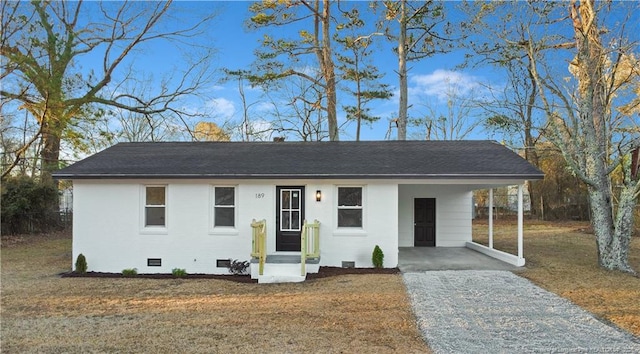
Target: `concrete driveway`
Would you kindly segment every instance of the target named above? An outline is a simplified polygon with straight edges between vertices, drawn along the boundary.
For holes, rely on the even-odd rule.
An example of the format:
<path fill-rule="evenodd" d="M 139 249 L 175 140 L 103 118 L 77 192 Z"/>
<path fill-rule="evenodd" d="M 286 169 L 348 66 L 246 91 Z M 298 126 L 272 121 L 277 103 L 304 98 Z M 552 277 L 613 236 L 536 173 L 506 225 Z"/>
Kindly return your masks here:
<path fill-rule="evenodd" d="M 457 248 L 441 247 L 399 247 L 399 260 L 398 267 L 403 272 L 417 272 L 435 270 L 517 270 L 517 267 L 468 248 L 462 247 Z"/>
<path fill-rule="evenodd" d="M 433 271 L 404 273 L 403 276 L 420 329 L 429 346 L 437 353 L 640 353 L 640 339 L 628 333 L 597 319 L 591 314 L 565 299 L 547 291 L 508 271 L 493 271 L 472 270 L 468 271 Z"/>

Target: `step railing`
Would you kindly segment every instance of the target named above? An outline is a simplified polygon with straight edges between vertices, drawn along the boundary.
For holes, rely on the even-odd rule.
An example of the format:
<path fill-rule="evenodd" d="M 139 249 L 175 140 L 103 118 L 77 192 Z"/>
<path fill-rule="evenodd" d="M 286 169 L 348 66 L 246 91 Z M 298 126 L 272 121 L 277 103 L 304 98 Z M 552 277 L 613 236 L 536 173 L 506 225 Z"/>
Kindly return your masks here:
<path fill-rule="evenodd" d="M 257 258 L 259 262 L 259 275 L 263 275 L 264 271 L 264 266 L 266 259 L 266 220 L 264 219 L 257 222 L 254 218 L 251 223 L 252 231 L 252 248 L 251 257 Z"/>
<path fill-rule="evenodd" d="M 306 260 L 309 258 L 320 258 L 320 236 L 319 229 L 320 223 L 317 219 L 312 223 L 308 223 L 304 219 L 301 235 L 301 275 L 304 276 L 306 275 Z"/>

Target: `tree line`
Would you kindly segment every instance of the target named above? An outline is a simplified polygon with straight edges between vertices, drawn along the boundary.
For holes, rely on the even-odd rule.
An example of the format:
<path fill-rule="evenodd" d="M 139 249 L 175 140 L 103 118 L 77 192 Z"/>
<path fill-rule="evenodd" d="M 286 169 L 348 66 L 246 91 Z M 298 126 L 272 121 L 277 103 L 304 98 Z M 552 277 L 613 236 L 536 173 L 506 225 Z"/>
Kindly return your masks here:
<path fill-rule="evenodd" d="M 118 141 L 203 140 L 261 140 L 274 131 L 303 141 L 337 140 L 349 129 L 355 129 L 354 140 L 360 140 L 362 126 L 382 119 L 375 107 L 397 95 L 397 110 L 389 117 L 388 139 L 464 139 L 476 130 L 502 138 L 507 145 L 521 147 L 523 157 L 543 170 L 550 157 L 541 158 L 540 151 L 553 150 L 570 176 L 581 183 L 588 199 L 602 267 L 630 271 L 628 252 L 640 187 L 638 174 L 640 139 L 640 64 L 638 58 L 638 3 L 605 1 L 535 2 L 508 1 L 502 2 L 385 1 L 368 3 L 325 0 L 284 0 L 249 3 L 245 27 L 263 35 L 250 68 L 215 69 L 215 57 L 207 29 L 217 17 L 226 15 L 215 6 L 204 13 L 174 2 L 2 2 L 1 66 L 2 70 L 0 144 L 2 145 L 2 180 L 24 174 L 50 184 L 50 173 L 75 158 L 101 149 Z M 465 52 L 466 58 L 456 69 L 491 68 L 505 79 L 504 85 L 485 84 L 480 95 L 465 95 L 453 84 L 440 95 L 446 99 L 446 111 L 430 107 L 422 114 L 415 113 L 418 105 L 409 94 L 408 83 L 413 65 L 452 51 Z M 184 103 L 190 100 L 211 98 L 210 86 L 217 82 L 237 82 L 242 111 L 235 121 L 218 121 L 205 109 L 194 110 Z M 156 41 L 170 44 L 181 57 L 181 64 L 159 76 L 136 64 L 135 56 Z M 389 55 L 397 60 L 392 86 L 373 59 L 378 55 Z M 531 183 L 528 187 L 535 212 L 544 209 L 544 188 Z M 250 101 L 244 91 L 247 86 L 263 88 L 260 101 Z M 260 115 L 252 107 L 265 102 L 273 104 L 268 118 Z M 380 54 L 381 44 L 393 49 Z M 420 133 L 408 137 L 410 126 Z"/>

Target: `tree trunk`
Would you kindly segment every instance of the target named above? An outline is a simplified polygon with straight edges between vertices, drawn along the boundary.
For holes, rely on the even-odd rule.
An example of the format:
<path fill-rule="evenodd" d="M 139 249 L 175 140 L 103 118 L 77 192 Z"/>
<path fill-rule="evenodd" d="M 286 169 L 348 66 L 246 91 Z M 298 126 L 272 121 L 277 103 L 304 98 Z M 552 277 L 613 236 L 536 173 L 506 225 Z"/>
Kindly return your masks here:
<path fill-rule="evenodd" d="M 53 183 L 51 173 L 59 169 L 59 160 L 61 139 L 58 130 L 50 126 L 52 122 L 43 122 L 44 126 L 42 129 L 41 141 L 42 139 L 42 149 L 40 153 L 41 159 L 41 178 L 44 183 Z"/>
<path fill-rule="evenodd" d="M 604 263 L 611 263 L 611 260 L 604 261 L 603 258 L 607 257 L 607 246 L 611 243 L 614 234 L 612 208 L 610 195 L 606 189 L 599 187 L 589 186 L 588 188 L 590 211 L 591 209 L 591 223 L 596 237 L 596 241 L 598 248 L 598 258 L 601 265 L 606 267 Z"/>
<path fill-rule="evenodd" d="M 540 217 L 542 206 L 540 202 L 539 198 L 537 198 L 538 192 L 538 187 L 541 183 L 541 181 L 527 181 L 526 185 L 529 194 L 529 198 L 531 206 L 531 214 L 537 216 L 539 219 Z M 530 128 L 525 128 L 525 159 L 534 166 L 539 167 L 539 157 L 536 150 L 535 146 L 535 142 L 531 135 Z"/>
<path fill-rule="evenodd" d="M 41 152 L 42 163 L 41 170 L 41 177 L 43 181 L 47 180 L 51 180 L 51 173 L 58 169 L 59 163 L 59 159 L 60 139 L 49 133 L 44 133 L 42 139 L 43 137 L 43 148 Z"/>
<path fill-rule="evenodd" d="M 322 66 L 322 70 L 326 85 L 327 105 L 327 115 L 329 135 L 330 141 L 339 141 L 339 136 L 337 118 L 337 110 L 336 85 L 335 72 L 331 49 L 330 25 L 331 21 L 330 12 L 330 0 L 323 0 L 322 30 L 323 36 L 322 57 L 323 55 Z"/>
<path fill-rule="evenodd" d="M 631 188 L 623 188 L 621 199 L 617 209 L 617 219 L 614 223 L 614 211 L 612 205 L 612 192 L 608 161 L 609 126 L 607 122 L 610 106 L 606 93 L 607 82 L 605 72 L 607 57 L 599 36 L 599 30 L 596 18 L 597 14 L 593 2 L 589 0 L 578 3 L 572 2 L 571 11 L 576 43 L 575 75 L 578 81 L 578 93 L 576 101 L 580 130 L 583 136 L 581 171 L 588 186 L 591 215 L 591 223 L 596 237 L 599 265 L 606 269 L 633 272 L 628 262 L 629 239 L 631 234 L 632 215 L 635 202 Z M 622 166 L 625 171 L 627 166 Z"/>
<path fill-rule="evenodd" d="M 611 243 L 607 249 L 607 264 L 602 266 L 608 269 L 618 269 L 626 272 L 635 273 L 628 262 L 631 237 L 634 231 L 634 210 L 636 205 L 636 201 L 634 197 L 633 188 L 631 185 L 626 185 L 622 190 L 619 197 L 619 202 L 617 208 L 615 226 L 615 232 Z"/>
<path fill-rule="evenodd" d="M 359 62 L 356 54 L 355 62 L 356 88 L 357 95 L 356 100 L 356 118 L 357 122 L 356 135 L 356 141 L 360 141 L 360 137 L 362 118 L 362 94 L 361 81 L 360 77 Z"/>
<path fill-rule="evenodd" d="M 593 227 L 598 249 L 598 262 L 601 267 L 610 270 L 618 270 L 626 272 L 635 273 L 634 272 L 628 261 L 629 246 L 632 232 L 633 232 L 633 212 L 635 205 L 635 201 L 628 189 L 623 190 L 620 197 L 620 201 L 617 208 L 615 225 L 614 223 L 612 209 L 609 193 L 603 193 L 589 187 L 590 205 L 592 218 L 591 223 Z"/>
<path fill-rule="evenodd" d="M 525 115 L 524 129 L 525 159 L 536 167 L 539 167 L 539 157 L 536 148 L 536 140 L 532 134 L 533 109 L 536 102 L 537 90 L 537 84 L 530 69 L 528 71 L 530 81 L 532 85 L 529 95 Z M 531 214 L 540 217 L 541 211 L 543 207 L 539 202 L 537 195 L 537 188 L 535 188 L 541 184 L 541 181 L 527 181 L 527 188 L 529 193 L 531 206 Z M 529 60 L 529 69 L 532 64 Z"/>
<path fill-rule="evenodd" d="M 406 46 L 407 21 L 406 16 L 406 0 L 402 0 L 400 3 L 400 24 L 398 44 L 398 60 L 399 90 L 399 112 L 397 120 L 398 133 L 397 134 L 397 140 L 406 140 L 407 130 L 408 93 L 407 82 L 407 72 L 406 63 L 407 59 Z"/>

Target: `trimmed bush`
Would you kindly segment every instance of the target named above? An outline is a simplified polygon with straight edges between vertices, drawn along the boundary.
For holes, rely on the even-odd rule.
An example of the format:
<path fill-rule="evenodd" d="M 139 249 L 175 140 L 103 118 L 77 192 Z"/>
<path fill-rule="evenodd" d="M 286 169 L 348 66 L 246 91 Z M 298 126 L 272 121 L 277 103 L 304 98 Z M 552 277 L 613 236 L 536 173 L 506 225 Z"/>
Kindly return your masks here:
<path fill-rule="evenodd" d="M 82 253 L 80 254 L 79 254 L 75 263 L 75 272 L 81 274 L 85 274 L 87 270 L 87 263 L 86 258 Z"/>
<path fill-rule="evenodd" d="M 132 268 L 128 269 L 124 269 L 122 272 L 122 275 L 126 277 L 133 277 L 137 276 L 137 268 Z"/>
<path fill-rule="evenodd" d="M 187 275 L 187 273 L 185 269 L 175 268 L 173 269 L 172 270 L 172 275 L 179 278 L 183 277 Z"/>
<path fill-rule="evenodd" d="M 378 245 L 377 244 L 374 248 L 372 255 L 372 262 L 374 267 L 377 268 L 383 268 L 384 253 Z"/>

